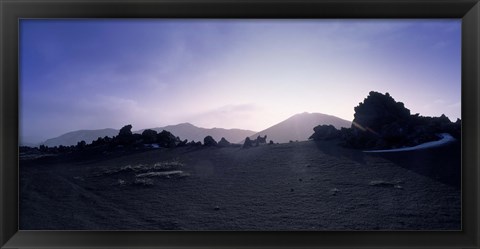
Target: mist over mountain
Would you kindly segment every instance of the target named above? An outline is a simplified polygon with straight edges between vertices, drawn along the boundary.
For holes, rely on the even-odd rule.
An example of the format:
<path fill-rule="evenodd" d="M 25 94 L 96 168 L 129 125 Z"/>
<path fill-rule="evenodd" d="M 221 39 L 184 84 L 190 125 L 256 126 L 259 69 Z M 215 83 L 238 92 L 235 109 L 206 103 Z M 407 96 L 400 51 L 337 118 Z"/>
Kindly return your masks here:
<path fill-rule="evenodd" d="M 262 136 L 267 135 L 267 141 L 273 140 L 276 143 L 286 143 L 290 141 L 302 141 L 307 140 L 314 133 L 313 128 L 318 125 L 332 125 L 339 129 L 343 127 L 347 128 L 351 127 L 351 122 L 334 116 L 320 113 L 311 113 L 306 112 L 297 114 L 279 123 L 257 133 L 249 137 L 254 140 L 258 136 Z"/>
<path fill-rule="evenodd" d="M 88 144 L 95 140 L 99 137 L 106 137 L 104 136 L 112 137 L 118 135 L 119 130 L 110 128 L 105 129 L 91 130 L 81 130 L 69 132 L 54 138 L 49 139 L 42 143 L 41 144 L 51 147 L 62 145 L 66 146 L 75 145 L 79 142 L 83 140 Z"/>

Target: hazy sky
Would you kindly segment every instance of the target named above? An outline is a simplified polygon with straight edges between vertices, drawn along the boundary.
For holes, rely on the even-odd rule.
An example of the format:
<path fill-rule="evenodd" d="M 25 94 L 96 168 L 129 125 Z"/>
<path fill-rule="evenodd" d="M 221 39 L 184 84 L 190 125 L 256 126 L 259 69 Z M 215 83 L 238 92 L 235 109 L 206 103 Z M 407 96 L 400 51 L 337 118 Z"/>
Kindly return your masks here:
<path fill-rule="evenodd" d="M 402 101 L 412 112 L 427 116 L 447 115 L 453 121 L 460 117 L 461 81 L 461 19 L 425 20 L 213 20 L 201 19 L 179 20 L 107 20 L 20 20 L 20 134 L 23 141 L 38 142 L 70 131 L 82 129 L 118 128 L 131 123 L 134 130 L 188 122 L 201 127 L 241 128 L 259 131 L 300 112 L 317 112 L 334 115 L 349 120 L 353 119 L 354 109 L 371 91 L 388 92 L 398 101 Z"/>

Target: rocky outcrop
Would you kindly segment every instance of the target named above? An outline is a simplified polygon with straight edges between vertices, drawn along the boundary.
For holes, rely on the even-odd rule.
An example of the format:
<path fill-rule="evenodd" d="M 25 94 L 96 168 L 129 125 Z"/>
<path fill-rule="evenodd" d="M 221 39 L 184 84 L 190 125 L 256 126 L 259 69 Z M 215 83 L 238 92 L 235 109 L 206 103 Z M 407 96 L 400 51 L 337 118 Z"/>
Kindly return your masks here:
<path fill-rule="evenodd" d="M 172 148 L 178 145 L 176 144 L 181 142 L 171 133 L 165 130 L 163 130 L 163 131 L 157 134 L 157 142 L 160 147 Z"/>
<path fill-rule="evenodd" d="M 217 146 L 217 142 L 213 139 L 214 138 L 210 136 L 206 136 L 204 139 L 204 145 L 207 146 Z"/>
<path fill-rule="evenodd" d="M 333 125 L 320 125 L 315 127 L 314 128 L 314 134 L 312 134 L 309 138 L 309 139 L 320 140 L 329 140 L 337 138 L 340 136 L 340 131 L 336 129 Z"/>
<path fill-rule="evenodd" d="M 254 146 L 259 146 L 261 144 L 266 144 L 267 139 L 267 135 L 264 135 L 262 138 L 259 134 L 256 139 L 253 140 L 248 137 L 245 140 L 243 146 L 243 148 L 248 148 Z"/>
<path fill-rule="evenodd" d="M 116 138 L 118 144 L 123 146 L 132 144 L 135 140 L 135 139 L 131 130 L 132 129 L 132 125 L 126 125 L 120 129 L 118 136 Z"/>
<path fill-rule="evenodd" d="M 406 108 L 402 102 L 396 102 L 388 93 L 384 94 L 372 91 L 366 99 L 355 108 L 354 118 L 351 128 L 343 128 L 339 130 L 329 126 L 318 126 L 314 128 L 314 133 L 310 138 L 316 140 L 322 140 L 338 138 L 341 139 L 343 145 L 354 148 L 365 149 L 389 149 L 409 146 L 413 146 L 438 139 L 438 133 L 448 133 L 458 139 L 461 137 L 461 121 L 452 122 L 444 115 L 437 117 L 425 117 L 418 114 L 411 115 L 410 110 Z"/>
<path fill-rule="evenodd" d="M 248 137 L 247 136 L 243 145 L 243 148 L 249 148 L 253 146 L 253 144 L 252 140 Z"/>
<path fill-rule="evenodd" d="M 268 135 L 264 135 L 264 137 L 261 137 L 260 135 L 258 136 L 257 137 L 255 141 L 254 141 L 257 147 L 260 144 L 266 144 L 267 136 Z"/>
<path fill-rule="evenodd" d="M 231 145 L 232 144 L 228 141 L 227 141 L 223 136 L 219 142 L 218 141 L 218 146 L 221 147 L 227 147 Z"/>
<path fill-rule="evenodd" d="M 186 145 L 195 147 L 200 146 L 203 144 L 199 141 L 197 142 L 196 143 L 193 139 L 192 141 L 188 142 Z"/>
<path fill-rule="evenodd" d="M 141 135 L 144 143 L 148 144 L 155 143 L 157 139 L 157 132 L 155 130 L 147 129 L 148 130 L 144 130 Z"/>
<path fill-rule="evenodd" d="M 387 92 L 385 95 L 377 92 L 371 91 L 368 96 L 364 101 L 354 108 L 355 112 L 352 124 L 352 128 L 357 130 L 369 132 L 375 134 L 381 131 L 384 125 L 389 124 L 402 122 L 409 119 L 410 115 L 410 110 L 406 108 L 402 102 L 396 102 Z"/>

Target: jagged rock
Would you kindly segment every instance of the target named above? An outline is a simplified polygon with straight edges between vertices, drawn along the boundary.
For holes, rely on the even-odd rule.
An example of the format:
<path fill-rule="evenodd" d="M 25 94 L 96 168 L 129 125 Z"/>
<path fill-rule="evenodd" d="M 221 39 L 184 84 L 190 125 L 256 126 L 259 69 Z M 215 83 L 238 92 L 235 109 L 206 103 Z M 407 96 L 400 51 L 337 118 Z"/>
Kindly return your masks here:
<path fill-rule="evenodd" d="M 171 148 L 175 147 L 178 142 L 179 142 L 175 136 L 171 133 L 165 130 L 163 130 L 163 131 L 157 134 L 157 143 L 162 147 Z"/>
<path fill-rule="evenodd" d="M 179 147 L 182 147 L 187 145 L 188 140 L 186 139 L 180 142 L 175 146 Z"/>
<path fill-rule="evenodd" d="M 245 140 L 244 145 L 243 143 L 243 148 L 249 148 L 253 146 L 253 142 L 252 141 L 248 136 Z"/>
<path fill-rule="evenodd" d="M 135 139 L 131 131 L 132 127 L 132 125 L 126 125 L 120 129 L 118 136 L 116 137 L 116 141 L 117 139 L 119 145 L 128 145 L 132 144 L 135 140 Z"/>
<path fill-rule="evenodd" d="M 147 129 L 143 131 L 141 135 L 144 143 L 148 144 L 155 143 L 157 138 L 157 132 L 155 130 Z"/>
<path fill-rule="evenodd" d="M 258 136 L 257 137 L 255 141 L 256 145 L 258 146 L 258 145 L 263 143 L 266 144 L 266 141 L 267 135 L 263 136 L 265 137 L 261 137 L 260 135 Z"/>
<path fill-rule="evenodd" d="M 213 139 L 214 138 L 210 136 L 206 136 L 204 139 L 204 145 L 207 146 L 217 146 L 217 142 Z"/>
<path fill-rule="evenodd" d="M 118 136 L 127 136 L 132 135 L 131 128 L 132 130 L 132 125 L 127 125 L 123 127 L 122 127 L 119 132 Z"/>
<path fill-rule="evenodd" d="M 340 131 L 336 129 L 333 125 L 321 125 L 314 127 L 314 134 L 312 134 L 309 138 L 309 139 L 318 140 L 328 140 L 341 137 L 340 136 Z"/>
<path fill-rule="evenodd" d="M 406 108 L 402 102 L 396 102 L 387 92 L 385 95 L 377 92 L 371 91 L 368 97 L 364 99 L 364 102 L 359 104 L 358 106 L 354 108 L 355 112 L 352 124 L 352 128 L 373 133 L 374 134 L 378 134 L 384 125 L 408 119 L 410 116 L 410 110 Z"/>
<path fill-rule="evenodd" d="M 411 115 L 410 110 L 406 108 L 402 102 L 396 102 L 388 93 L 384 94 L 372 91 L 366 99 L 355 108 L 354 120 L 350 129 L 341 129 L 338 135 L 342 138 L 344 146 L 362 149 L 386 149 L 413 146 L 438 139 L 437 133 L 448 133 L 457 138 L 461 137 L 461 120 L 453 123 L 444 115 L 437 117 L 424 117 L 417 114 Z M 323 132 L 315 132 L 312 138 L 320 138 L 328 136 L 328 132 L 327 128 L 320 128 L 314 127 Z"/>
<path fill-rule="evenodd" d="M 187 145 L 192 146 L 201 146 L 202 144 L 200 141 L 196 142 L 193 140 L 189 142 L 188 141 Z"/>
<path fill-rule="evenodd" d="M 231 145 L 232 144 L 228 141 L 227 141 L 223 136 L 219 142 L 218 141 L 218 146 L 223 147 L 227 147 Z"/>

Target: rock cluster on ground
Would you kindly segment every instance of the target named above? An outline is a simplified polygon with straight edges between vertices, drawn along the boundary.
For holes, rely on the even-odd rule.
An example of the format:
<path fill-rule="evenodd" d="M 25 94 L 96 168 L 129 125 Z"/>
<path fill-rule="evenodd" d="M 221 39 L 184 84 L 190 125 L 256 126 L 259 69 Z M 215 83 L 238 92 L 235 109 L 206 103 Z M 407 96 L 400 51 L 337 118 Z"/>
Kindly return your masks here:
<path fill-rule="evenodd" d="M 439 117 L 425 117 L 418 114 L 412 115 L 402 102 L 398 102 L 388 93 L 384 94 L 372 91 L 365 100 L 356 107 L 354 117 L 351 128 L 343 128 L 339 130 L 332 126 L 322 125 L 314 127 L 314 133 L 310 138 L 316 140 L 341 139 L 343 146 L 360 149 L 387 149 L 413 146 L 438 139 L 440 133 L 448 133 L 459 140 L 461 133 L 461 120 L 452 123 L 444 114 Z"/>
<path fill-rule="evenodd" d="M 264 135 L 262 138 L 259 134 L 256 139 L 253 140 L 248 137 L 245 140 L 243 146 L 243 148 L 249 148 L 253 146 L 259 146 L 261 144 L 266 144 L 267 135 Z M 271 144 L 273 144 L 273 141 L 271 141 Z"/>
<path fill-rule="evenodd" d="M 204 145 L 207 146 L 217 146 L 217 142 L 214 140 L 212 136 L 206 136 L 204 139 Z"/>
<path fill-rule="evenodd" d="M 223 137 L 222 137 L 220 141 L 218 142 L 218 146 L 222 147 L 226 147 L 231 145 L 231 143 Z"/>

